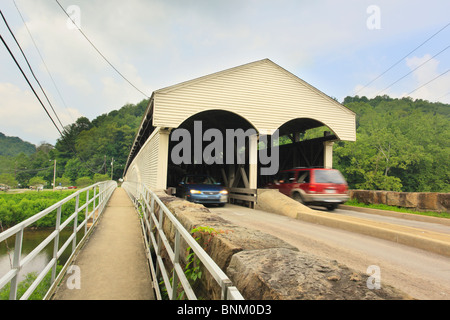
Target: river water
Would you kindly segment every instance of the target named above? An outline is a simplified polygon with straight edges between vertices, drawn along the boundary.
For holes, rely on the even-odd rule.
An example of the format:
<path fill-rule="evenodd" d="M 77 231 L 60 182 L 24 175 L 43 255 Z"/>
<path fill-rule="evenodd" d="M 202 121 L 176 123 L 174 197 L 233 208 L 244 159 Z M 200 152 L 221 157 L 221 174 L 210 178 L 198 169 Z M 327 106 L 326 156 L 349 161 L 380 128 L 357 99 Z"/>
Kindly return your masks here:
<path fill-rule="evenodd" d="M 41 272 L 52 258 L 53 254 L 54 241 L 51 241 L 41 253 L 39 254 L 22 269 L 20 273 L 20 279 L 23 280 L 29 272 Z M 25 230 L 23 242 L 21 259 L 23 259 L 54 231 L 54 229 L 42 229 L 40 230 Z M 8 239 L 0 243 L 0 278 L 10 271 L 13 260 L 14 254 L 15 237 L 13 236 Z M 59 239 L 59 249 L 63 244 L 69 238 L 72 232 L 72 228 L 68 226 L 67 230 L 62 230 Z M 71 254 L 72 244 L 69 245 L 58 261 L 58 265 L 64 265 Z M 84 233 L 84 229 L 78 233 L 78 239 L 81 239 Z"/>

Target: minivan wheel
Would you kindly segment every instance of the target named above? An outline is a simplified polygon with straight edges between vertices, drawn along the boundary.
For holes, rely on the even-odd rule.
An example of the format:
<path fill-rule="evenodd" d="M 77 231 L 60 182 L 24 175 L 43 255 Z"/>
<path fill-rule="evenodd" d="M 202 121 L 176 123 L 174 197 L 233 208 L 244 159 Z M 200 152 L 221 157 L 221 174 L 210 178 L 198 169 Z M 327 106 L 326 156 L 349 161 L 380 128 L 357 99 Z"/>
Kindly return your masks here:
<path fill-rule="evenodd" d="M 300 193 L 297 192 L 293 194 L 293 199 L 297 201 L 302 204 L 304 203 L 304 202 L 300 194 Z"/>
<path fill-rule="evenodd" d="M 326 207 L 328 211 L 334 211 L 337 207 L 339 205 L 333 204 L 329 205 L 326 206 Z"/>

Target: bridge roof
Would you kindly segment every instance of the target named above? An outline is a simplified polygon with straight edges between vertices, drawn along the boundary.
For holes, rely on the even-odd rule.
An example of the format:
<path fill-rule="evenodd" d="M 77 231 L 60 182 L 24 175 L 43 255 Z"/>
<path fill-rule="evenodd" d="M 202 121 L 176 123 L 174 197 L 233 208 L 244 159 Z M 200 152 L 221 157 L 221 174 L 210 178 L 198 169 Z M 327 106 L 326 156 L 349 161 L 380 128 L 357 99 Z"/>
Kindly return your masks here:
<path fill-rule="evenodd" d="M 154 104 L 153 126 L 158 127 L 177 128 L 183 121 L 200 112 L 208 110 L 226 110 L 240 115 L 252 124 L 260 133 L 273 132 L 285 123 L 296 118 L 308 118 L 316 120 L 326 125 L 342 140 L 354 141 L 356 137 L 355 128 L 355 114 L 350 110 L 338 102 L 291 73 L 282 68 L 268 59 L 264 59 L 185 82 L 155 91 L 153 96 Z"/>
<path fill-rule="evenodd" d="M 129 159 L 130 163 L 154 128 L 178 128 L 184 121 L 201 112 L 213 110 L 224 110 L 238 115 L 245 119 L 261 134 L 271 134 L 285 124 L 295 119 L 300 119 L 298 123 L 312 124 L 316 126 L 325 125 L 331 129 L 336 137 L 341 140 L 356 141 L 355 113 L 327 95 L 268 59 L 258 61 L 225 70 L 154 91 L 150 99 L 149 106 L 142 122 Z"/>

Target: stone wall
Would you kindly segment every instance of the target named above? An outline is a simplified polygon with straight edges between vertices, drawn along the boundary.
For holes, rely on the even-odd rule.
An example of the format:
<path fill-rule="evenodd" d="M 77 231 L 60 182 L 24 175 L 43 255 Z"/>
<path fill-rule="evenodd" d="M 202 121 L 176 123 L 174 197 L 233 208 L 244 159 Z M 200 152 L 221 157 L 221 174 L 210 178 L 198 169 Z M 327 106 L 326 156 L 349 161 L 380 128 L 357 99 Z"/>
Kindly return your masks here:
<path fill-rule="evenodd" d="M 203 238 L 199 240 L 207 252 L 218 265 L 228 276 L 246 300 L 306 300 L 329 299 L 409 299 L 410 297 L 389 286 L 385 285 L 379 290 L 370 290 L 367 286 L 368 275 L 352 270 L 336 261 L 323 259 L 300 251 L 296 248 L 277 237 L 256 230 L 238 226 L 220 217 L 203 206 L 157 192 L 162 201 L 188 231 L 199 226 L 206 226 L 214 228 L 217 232 L 213 237 Z M 204 272 L 199 285 L 201 291 L 200 296 L 204 299 L 220 299 L 220 293 L 214 280 Z M 173 231 L 169 222 L 163 226 L 169 238 L 173 238 Z"/>
<path fill-rule="evenodd" d="M 362 203 L 369 204 L 383 204 L 391 206 L 403 207 L 422 211 L 450 212 L 450 193 L 431 193 L 409 192 L 378 191 L 366 190 L 350 190 L 350 195 L 351 199 L 355 199 Z"/>

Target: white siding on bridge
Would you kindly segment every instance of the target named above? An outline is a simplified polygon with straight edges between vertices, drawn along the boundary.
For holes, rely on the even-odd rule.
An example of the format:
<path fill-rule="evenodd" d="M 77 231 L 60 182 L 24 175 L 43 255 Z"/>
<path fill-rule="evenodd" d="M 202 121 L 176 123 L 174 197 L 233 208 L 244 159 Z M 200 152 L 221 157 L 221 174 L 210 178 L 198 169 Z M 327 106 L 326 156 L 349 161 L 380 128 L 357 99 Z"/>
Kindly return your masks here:
<path fill-rule="evenodd" d="M 127 175 L 127 181 L 131 181 L 145 184 L 149 188 L 153 189 L 157 188 L 157 175 L 159 163 L 158 159 L 159 153 L 159 130 L 155 130 L 149 138 L 136 157 L 132 163 L 130 167 L 130 175 Z"/>
<path fill-rule="evenodd" d="M 200 112 L 210 110 L 226 110 L 237 114 L 246 119 L 262 134 L 271 133 L 290 120 L 298 118 L 309 118 L 317 120 L 329 127 L 340 140 L 356 141 L 355 115 L 352 111 L 269 60 L 265 59 L 245 65 L 155 91 L 153 97 L 154 101 L 153 126 L 158 127 L 177 128 L 183 121 Z"/>

